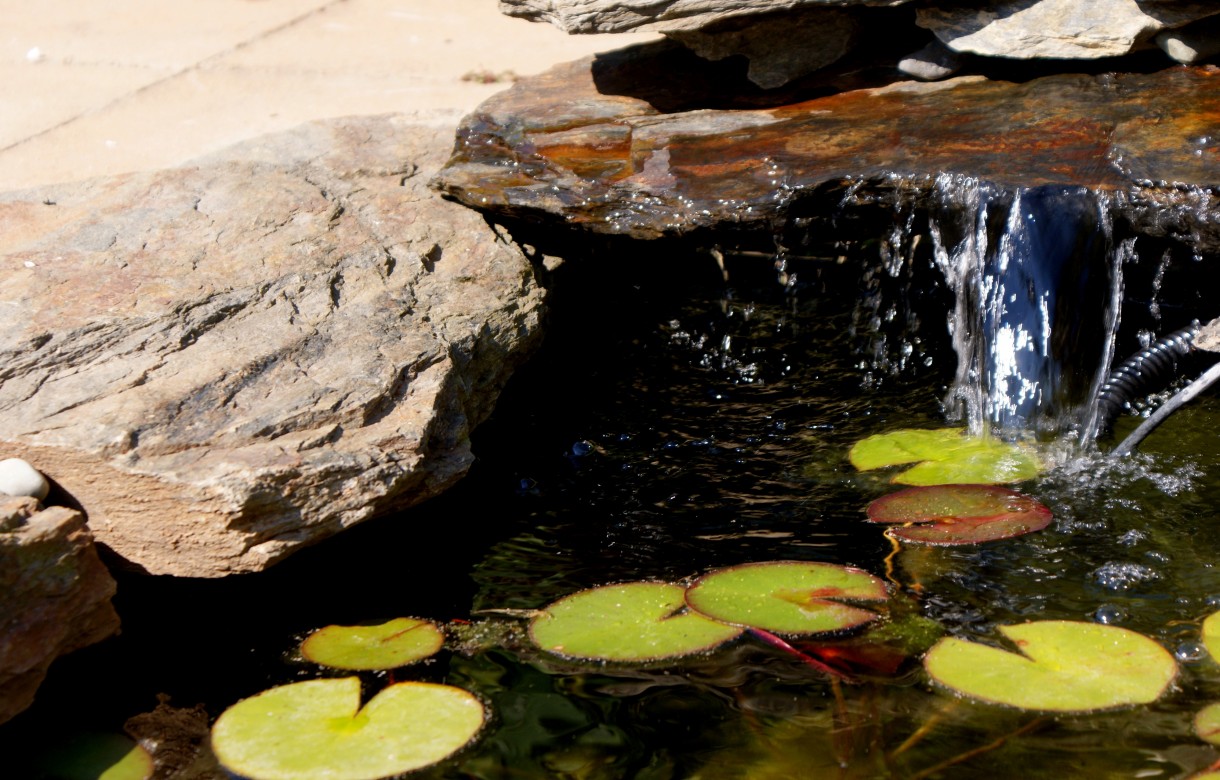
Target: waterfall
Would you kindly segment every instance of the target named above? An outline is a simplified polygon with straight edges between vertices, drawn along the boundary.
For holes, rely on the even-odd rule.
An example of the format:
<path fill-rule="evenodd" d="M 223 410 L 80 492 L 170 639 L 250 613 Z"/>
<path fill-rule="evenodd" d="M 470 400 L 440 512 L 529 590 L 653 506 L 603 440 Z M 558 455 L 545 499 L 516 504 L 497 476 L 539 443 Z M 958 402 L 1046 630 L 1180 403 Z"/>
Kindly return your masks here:
<path fill-rule="evenodd" d="M 928 227 L 936 261 L 957 301 L 948 323 L 958 361 L 956 378 L 946 403 L 951 413 L 963 415 L 972 431 L 992 430 L 1008 436 L 1022 431 L 1051 436 L 1071 432 L 1086 440 L 1092 432 L 1096 393 L 1112 359 L 1120 308 L 1123 263 L 1132 251 L 1131 241 L 1115 241 L 1109 218 L 1112 195 L 1083 188 L 1051 186 L 1009 191 L 963 176 L 941 175 L 933 186 Z"/>
<path fill-rule="evenodd" d="M 882 239 L 877 266 L 867 273 L 892 279 L 888 293 L 869 303 L 872 321 L 903 319 L 895 311 L 905 311 L 909 330 L 926 339 L 939 325 L 918 302 L 895 302 L 895 295 L 923 295 L 922 288 L 910 282 L 928 262 L 938 270 L 951 301 L 946 323 L 956 358 L 955 376 L 944 403 L 949 419 L 963 419 L 974 433 L 993 432 L 1003 436 L 1030 434 L 1045 438 L 1072 434 L 1087 443 L 1093 437 L 1096 394 L 1112 360 L 1121 306 L 1123 265 L 1133 254 L 1133 240 L 1117 240 L 1109 218 L 1121 196 L 1080 187 L 1050 186 L 1020 189 L 1004 188 L 963 175 L 942 174 L 930 181 L 907 182 L 895 177 L 890 181 L 892 228 Z M 873 367 L 893 370 L 892 352 L 895 333 L 875 330 Z M 930 260 L 915 260 L 921 250 L 926 258 L 930 242 Z"/>

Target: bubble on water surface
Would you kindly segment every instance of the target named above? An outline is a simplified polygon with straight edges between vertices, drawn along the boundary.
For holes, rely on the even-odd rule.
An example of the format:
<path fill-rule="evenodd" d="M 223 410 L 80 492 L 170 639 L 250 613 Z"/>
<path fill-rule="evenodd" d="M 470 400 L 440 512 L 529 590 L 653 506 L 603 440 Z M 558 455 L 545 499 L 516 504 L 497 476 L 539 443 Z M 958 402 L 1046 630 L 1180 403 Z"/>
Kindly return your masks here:
<path fill-rule="evenodd" d="M 595 449 L 591 443 L 581 440 L 571 445 L 571 452 L 574 456 L 581 457 L 587 455 Z"/>
<path fill-rule="evenodd" d="M 1208 657 L 1209 654 L 1207 649 L 1200 641 L 1186 641 L 1179 644 L 1174 650 L 1174 654 L 1178 661 L 1185 663 L 1191 663 L 1201 661 Z"/>
<path fill-rule="evenodd" d="M 1105 604 L 1097 608 L 1093 615 L 1094 621 L 1102 624 L 1109 625 L 1120 623 L 1128 619 L 1129 613 L 1127 609 L 1119 605 Z"/>
<path fill-rule="evenodd" d="M 1156 570 L 1141 564 L 1117 562 L 1107 562 L 1093 572 L 1093 579 L 1100 585 L 1110 590 L 1117 591 L 1125 591 L 1136 585 L 1159 580 L 1161 576 Z"/>

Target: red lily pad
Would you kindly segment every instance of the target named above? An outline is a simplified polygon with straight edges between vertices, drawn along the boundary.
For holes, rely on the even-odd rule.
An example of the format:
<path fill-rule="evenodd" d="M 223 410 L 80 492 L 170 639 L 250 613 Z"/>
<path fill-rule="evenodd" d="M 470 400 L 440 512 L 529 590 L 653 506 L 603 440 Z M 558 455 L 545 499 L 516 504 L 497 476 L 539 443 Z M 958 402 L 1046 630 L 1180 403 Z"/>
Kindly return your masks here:
<path fill-rule="evenodd" d="M 1032 498 L 1007 488 L 991 485 L 958 484 L 908 488 L 873 501 L 866 509 L 870 521 L 895 525 L 888 532 L 891 536 L 911 542 L 935 545 L 975 544 L 1023 535 L 1046 528 L 1054 517 L 1049 508 Z"/>

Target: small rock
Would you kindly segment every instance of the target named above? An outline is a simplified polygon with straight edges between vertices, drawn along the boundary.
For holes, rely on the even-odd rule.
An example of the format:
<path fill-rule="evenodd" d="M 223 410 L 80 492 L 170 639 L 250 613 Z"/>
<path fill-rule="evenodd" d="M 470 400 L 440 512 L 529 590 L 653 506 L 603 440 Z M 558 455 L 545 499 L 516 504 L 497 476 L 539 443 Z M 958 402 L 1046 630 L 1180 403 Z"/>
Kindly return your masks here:
<path fill-rule="evenodd" d="M 954 74 L 961 68 L 962 60 L 960 56 L 937 41 L 933 41 L 923 48 L 899 61 L 897 68 L 908 76 L 924 81 L 932 81 L 944 79 Z"/>
<path fill-rule="evenodd" d="M 1163 31 L 1155 37 L 1155 42 L 1170 58 L 1182 64 L 1194 64 L 1208 59 L 1220 53 L 1220 17 L 1211 17 L 1179 29 Z"/>
<path fill-rule="evenodd" d="M 26 461 L 19 458 L 11 458 L 0 461 L 0 493 L 15 497 L 27 496 L 36 498 L 40 501 L 46 498 L 50 487 L 46 478 L 36 469 Z"/>
<path fill-rule="evenodd" d="M 36 691 L 56 658 L 109 637 L 119 629 L 119 619 L 111 603 L 117 585 L 100 560 L 82 513 L 63 507 L 51 507 L 40 511 L 38 502 L 30 497 L 0 497 L 0 632 L 0 724 L 8 720 L 32 704 Z"/>

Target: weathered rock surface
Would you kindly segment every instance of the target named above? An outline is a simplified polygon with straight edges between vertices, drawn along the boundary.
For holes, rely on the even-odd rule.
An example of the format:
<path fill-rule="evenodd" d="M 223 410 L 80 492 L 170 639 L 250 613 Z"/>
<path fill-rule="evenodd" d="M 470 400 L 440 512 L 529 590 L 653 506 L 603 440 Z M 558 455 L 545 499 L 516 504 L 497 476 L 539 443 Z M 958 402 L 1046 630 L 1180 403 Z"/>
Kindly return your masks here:
<path fill-rule="evenodd" d="M 837 61 L 849 51 L 859 26 L 855 16 L 840 9 L 829 8 L 809 10 L 794 14 L 773 14 L 732 19 L 694 30 L 668 32 L 668 37 L 678 41 L 707 60 L 718 60 L 737 55 L 744 56 L 749 62 L 747 76 L 754 84 L 769 89 L 779 87 Z"/>
<path fill-rule="evenodd" d="M 1082 187 L 1115 193 L 1112 203 L 1139 231 L 1183 236 L 1202 249 L 1220 247 L 1220 213 L 1213 185 L 1220 184 L 1220 146 L 1213 134 L 1220 114 L 1220 69 L 1177 68 L 1150 74 L 1058 75 L 1015 84 L 968 77 L 932 84 L 908 82 L 837 92 L 829 82 L 821 96 L 773 107 L 751 108 L 749 94 L 730 104 L 721 78 L 708 78 L 694 58 L 657 43 L 561 65 L 490 99 L 463 122 L 454 157 L 438 178 L 439 188 L 464 202 L 505 215 L 564 222 L 600 232 L 652 237 L 719 228 L 768 227 L 802 201 L 819 197 L 833 208 L 847 191 L 930 188 L 939 174 L 961 174 L 1008 188 L 1051 186 Z M 666 78 L 641 84 L 639 73 L 666 73 Z"/>
<path fill-rule="evenodd" d="M 568 33 L 590 33 L 695 30 L 730 18 L 817 7 L 878 6 L 900 6 L 912 0 L 500 0 L 500 10 L 507 15 L 537 21 L 549 22 Z"/>
<path fill-rule="evenodd" d="M 749 78 L 762 88 L 776 88 L 837 61 L 849 51 L 882 51 L 898 39 L 905 52 L 915 52 L 926 44 L 928 29 L 951 51 L 1004 59 L 1095 59 L 1122 56 L 1158 44 L 1178 62 L 1194 63 L 1215 53 L 1208 44 L 1208 33 L 1171 35 L 1170 32 L 1220 13 L 1218 4 L 1185 0 L 984 0 L 944 3 L 903 0 L 501 0 L 500 8 L 505 14 L 550 23 L 570 33 L 597 33 L 630 31 L 659 31 L 711 61 L 739 55 L 750 62 Z M 924 51 L 907 58 L 903 71 L 922 79 L 943 78 L 958 67 Z"/>
<path fill-rule="evenodd" d="M 1215 3 L 1172 0 L 1001 0 L 994 2 L 945 7 L 919 8 L 916 23 L 933 31 L 940 40 L 955 51 L 1009 58 L 1089 59 L 1124 55 L 1149 42 L 1159 31 L 1179 27 L 1220 12 Z"/>
<path fill-rule="evenodd" d="M 262 569 L 284 555 L 374 515 L 414 504 L 451 487 L 471 465 L 468 431 L 488 416 L 505 380 L 536 344 L 543 297 L 530 262 L 469 209 L 440 199 L 425 186 L 452 146 L 452 131 L 412 127 L 399 117 L 378 117 L 316 123 L 246 144 L 191 166 L 0 195 L 0 407 L 6 422 L 1 450 L 30 461 L 84 508 L 96 539 L 148 572 L 204 577 Z"/>
<path fill-rule="evenodd" d="M 60 506 L 40 510 L 38 500 L 28 497 L 0 498 L 0 618 L 0 722 L 6 721 L 29 706 L 51 663 L 60 656 L 104 639 L 118 630 L 119 620 L 110 602 L 116 584 L 98 558 L 82 514 Z"/>

